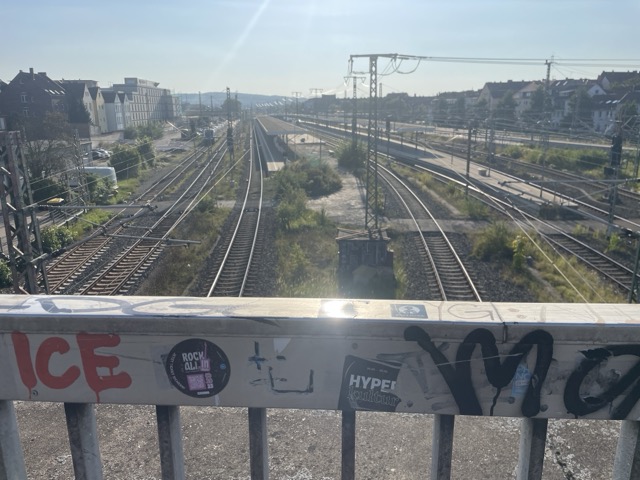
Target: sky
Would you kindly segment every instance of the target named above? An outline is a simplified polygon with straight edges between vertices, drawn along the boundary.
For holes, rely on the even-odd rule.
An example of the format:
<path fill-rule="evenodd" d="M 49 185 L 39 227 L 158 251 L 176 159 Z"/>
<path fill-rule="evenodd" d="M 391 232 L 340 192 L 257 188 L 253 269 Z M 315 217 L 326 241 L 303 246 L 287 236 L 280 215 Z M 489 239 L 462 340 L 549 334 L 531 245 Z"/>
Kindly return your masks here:
<path fill-rule="evenodd" d="M 398 54 L 431 58 L 393 64 L 385 56 L 378 57 L 378 80 L 384 94 L 399 92 L 430 96 L 449 91 L 478 90 L 488 81 L 541 80 L 546 76 L 545 60 L 551 60 L 551 79 L 594 78 L 603 70 L 640 70 L 639 40 L 640 0 L 202 0 L 180 1 L 114 0 L 99 3 L 75 0 L 0 0 L 2 31 L 0 50 L 0 79 L 8 83 L 20 70 L 45 72 L 53 79 L 93 79 L 104 89 L 131 76 L 156 81 L 176 94 L 230 90 L 234 92 L 294 96 L 311 98 L 321 93 L 352 97 L 352 83 L 345 84 L 345 76 L 370 70 L 367 55 Z M 467 61 L 444 62 L 453 58 L 535 59 L 532 65 L 500 65 Z M 368 96 L 368 74 L 357 80 L 358 96 Z M 571 59 L 597 59 L 589 66 Z M 349 67 L 350 55 L 366 55 L 354 60 L 352 71 Z M 615 59 L 633 60 L 618 63 Z"/>

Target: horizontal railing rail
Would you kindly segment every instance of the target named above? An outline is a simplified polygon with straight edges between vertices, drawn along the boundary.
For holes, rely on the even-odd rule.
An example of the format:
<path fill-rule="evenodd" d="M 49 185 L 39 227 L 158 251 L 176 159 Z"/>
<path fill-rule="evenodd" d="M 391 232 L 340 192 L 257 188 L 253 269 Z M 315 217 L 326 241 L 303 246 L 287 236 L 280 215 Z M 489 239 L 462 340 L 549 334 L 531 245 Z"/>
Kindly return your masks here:
<path fill-rule="evenodd" d="M 434 414 L 431 478 L 444 479 L 451 477 L 454 426 L 457 415 L 519 417 L 521 422 L 517 478 L 541 479 L 548 419 L 623 420 L 612 476 L 617 479 L 639 479 L 638 442 L 640 410 L 640 306 L 607 304 L 598 305 L 249 298 L 37 296 L 0 295 L 0 359 L 4 368 L 0 381 L 0 479 L 27 479 L 14 401 L 63 403 L 75 476 L 79 479 L 103 479 L 94 404 L 155 405 L 162 479 L 185 479 L 180 406 L 248 407 L 250 478 L 269 478 L 267 408 L 327 410 L 342 411 L 342 479 L 356 478 L 356 423 L 358 411 Z"/>

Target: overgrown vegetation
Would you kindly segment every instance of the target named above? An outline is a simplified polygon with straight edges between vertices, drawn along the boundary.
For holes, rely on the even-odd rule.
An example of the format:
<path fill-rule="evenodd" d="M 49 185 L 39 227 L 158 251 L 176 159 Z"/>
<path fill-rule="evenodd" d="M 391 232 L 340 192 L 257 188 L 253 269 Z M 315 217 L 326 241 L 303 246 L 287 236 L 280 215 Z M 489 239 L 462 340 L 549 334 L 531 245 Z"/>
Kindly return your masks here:
<path fill-rule="evenodd" d="M 12 277 L 11 270 L 8 264 L 5 260 L 0 260 L 0 288 L 6 288 L 11 286 L 13 282 Z"/>
<path fill-rule="evenodd" d="M 299 188 L 303 190 L 307 196 L 313 198 L 331 194 L 342 188 L 342 182 L 340 177 L 334 169 L 327 164 L 314 165 L 308 162 L 296 161 L 288 164 L 285 168 L 278 172 L 275 178 L 277 199 L 281 199 L 290 188 Z"/>
<path fill-rule="evenodd" d="M 131 126 L 125 128 L 124 133 L 124 138 L 132 140 L 140 139 L 146 137 L 153 139 L 159 139 L 163 137 L 164 130 L 162 123 L 150 123 L 146 125 L 140 125 L 135 127 Z"/>
<path fill-rule="evenodd" d="M 539 302 L 599 302 L 620 303 L 625 301 L 624 296 L 615 290 L 592 270 L 583 265 L 573 256 L 562 256 L 535 234 L 528 235 L 519 231 L 511 230 L 505 223 L 495 222 L 474 237 L 473 255 L 482 260 L 491 263 L 502 276 L 504 281 L 514 282 L 525 287 L 536 296 Z"/>
<path fill-rule="evenodd" d="M 201 201 L 182 224 L 179 232 L 175 235 L 181 239 L 200 241 L 200 244 L 192 244 L 187 247 L 175 247 L 167 250 L 163 260 L 153 271 L 148 279 L 137 294 L 144 295 L 175 296 L 184 295 L 190 283 L 196 275 L 210 253 L 217 236 L 229 213 L 229 209 L 215 207 L 215 201 L 209 198 Z"/>
<path fill-rule="evenodd" d="M 339 147 L 337 154 L 338 165 L 343 168 L 351 172 L 357 172 L 365 166 L 367 154 L 366 148 L 360 143 L 346 142 Z"/>
<path fill-rule="evenodd" d="M 68 227 L 54 226 L 43 228 L 41 234 L 41 239 L 43 252 L 48 253 L 54 252 L 72 243 L 75 237 L 72 231 Z"/>
<path fill-rule="evenodd" d="M 337 245 L 335 240 L 336 226 L 325 217 L 322 213 L 306 210 L 303 216 L 304 220 L 297 223 L 295 228 L 280 230 L 277 235 L 276 244 L 276 249 L 278 257 L 278 275 L 276 280 L 278 296 L 289 297 L 338 297 L 338 288 L 335 275 L 338 260 Z"/>
<path fill-rule="evenodd" d="M 528 162 L 534 164 L 542 164 L 543 161 L 545 165 L 558 170 L 564 170 L 575 173 L 592 176 L 594 178 L 602 178 L 604 175 L 604 167 L 609 165 L 610 161 L 610 152 L 605 149 L 564 149 L 552 148 L 548 149 L 543 159 L 543 149 L 537 146 L 517 145 L 509 145 L 498 149 L 500 154 L 516 159 Z M 625 173 L 625 166 L 631 167 L 636 158 L 630 153 L 624 152 L 622 162 L 622 173 Z"/>
<path fill-rule="evenodd" d="M 113 150 L 113 153 L 110 159 L 110 164 L 115 170 L 118 180 L 123 180 L 136 177 L 139 175 L 142 159 L 139 150 L 135 146 L 125 145 L 116 145 Z"/>

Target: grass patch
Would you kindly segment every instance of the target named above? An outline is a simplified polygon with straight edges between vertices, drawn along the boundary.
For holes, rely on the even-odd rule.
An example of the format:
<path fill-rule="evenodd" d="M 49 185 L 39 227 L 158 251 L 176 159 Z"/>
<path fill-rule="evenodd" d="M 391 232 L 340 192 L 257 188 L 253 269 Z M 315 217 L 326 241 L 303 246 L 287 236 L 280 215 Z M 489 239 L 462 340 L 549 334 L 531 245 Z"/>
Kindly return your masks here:
<path fill-rule="evenodd" d="M 582 302 L 607 303 L 626 303 L 626 297 L 591 269 L 581 263 L 574 257 L 564 257 L 558 254 L 536 234 L 532 233 L 528 236 L 501 223 L 495 223 L 473 237 L 473 253 L 480 259 L 489 262 L 502 276 L 503 280 L 523 287 L 533 293 L 538 302 L 584 303 Z"/>
<path fill-rule="evenodd" d="M 107 210 L 97 209 L 91 209 L 77 219 L 69 223 L 67 227 L 70 231 L 74 239 L 78 239 L 90 233 L 108 220 L 113 216 L 113 212 Z"/>
<path fill-rule="evenodd" d="M 287 230 L 282 229 L 278 232 L 276 240 L 276 249 L 278 257 L 277 295 L 281 297 L 338 297 L 338 287 L 336 275 L 338 263 L 338 253 L 336 239 L 336 226 L 319 213 L 307 211 L 304 216 L 305 221 L 298 221 L 295 227 Z"/>
<path fill-rule="evenodd" d="M 438 180 L 430 174 L 426 172 L 419 172 L 397 163 L 392 166 L 398 174 L 408 180 L 409 184 L 418 189 L 435 200 L 443 200 L 449 205 L 455 208 L 458 211 L 454 213 L 472 220 L 485 220 L 491 218 L 492 214 L 489 208 L 484 204 L 471 196 L 466 196 L 462 187 L 455 183 L 451 182 L 445 184 Z"/>

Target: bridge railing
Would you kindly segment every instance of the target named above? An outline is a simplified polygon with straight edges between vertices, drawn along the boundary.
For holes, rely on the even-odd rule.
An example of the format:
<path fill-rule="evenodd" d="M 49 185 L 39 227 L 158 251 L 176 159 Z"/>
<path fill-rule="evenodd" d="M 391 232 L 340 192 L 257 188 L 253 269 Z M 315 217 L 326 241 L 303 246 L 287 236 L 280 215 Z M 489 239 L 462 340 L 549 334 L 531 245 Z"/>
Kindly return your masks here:
<path fill-rule="evenodd" d="M 341 410 L 342 414 L 342 479 L 355 478 L 356 411 L 434 414 L 431 479 L 450 479 L 455 415 L 518 417 L 522 419 L 517 474 L 520 479 L 541 479 L 548 418 L 624 420 L 611 478 L 638 479 L 640 371 L 640 307 L 632 305 L 517 304 L 308 299 L 239 298 L 36 296 L 0 296 L 0 359 L 4 368 L 0 381 L 0 479 L 27 479 L 13 401 L 63 402 L 75 478 L 100 479 L 102 475 L 94 403 L 156 405 L 162 479 L 185 479 L 180 406 L 248 407 L 250 467 L 252 479 L 269 478 L 266 408 Z"/>

